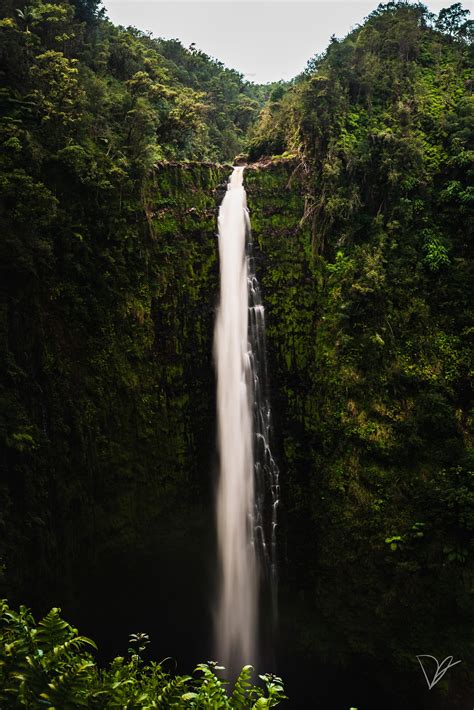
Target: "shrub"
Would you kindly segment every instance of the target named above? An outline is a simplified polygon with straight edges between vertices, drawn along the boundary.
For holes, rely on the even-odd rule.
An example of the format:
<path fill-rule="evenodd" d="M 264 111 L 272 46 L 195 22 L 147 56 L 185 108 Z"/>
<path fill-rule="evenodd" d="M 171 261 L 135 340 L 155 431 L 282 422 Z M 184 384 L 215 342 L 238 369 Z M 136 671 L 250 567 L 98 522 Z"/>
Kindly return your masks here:
<path fill-rule="evenodd" d="M 90 652 L 97 647 L 92 640 L 79 635 L 77 630 L 61 618 L 59 608 L 53 608 L 37 625 L 30 611 L 22 605 L 18 612 L 10 609 L 5 599 L 0 604 L 0 706 L 15 710 L 22 708 L 58 710 L 76 710 L 83 707 L 92 710 L 146 710 L 175 708 L 221 710 L 263 710 L 276 706 L 284 697 L 281 679 L 268 674 L 260 676 L 266 689 L 251 684 L 252 667 L 248 665 L 243 668 L 229 696 L 225 689 L 226 682 L 216 674 L 223 669 L 213 662 L 198 664 L 193 675 L 172 675 L 156 662 L 144 663 L 140 655 L 149 641 L 146 634 L 134 634 L 129 639 L 134 648 L 130 648 L 128 656 L 115 658 L 107 668 L 99 668 Z"/>

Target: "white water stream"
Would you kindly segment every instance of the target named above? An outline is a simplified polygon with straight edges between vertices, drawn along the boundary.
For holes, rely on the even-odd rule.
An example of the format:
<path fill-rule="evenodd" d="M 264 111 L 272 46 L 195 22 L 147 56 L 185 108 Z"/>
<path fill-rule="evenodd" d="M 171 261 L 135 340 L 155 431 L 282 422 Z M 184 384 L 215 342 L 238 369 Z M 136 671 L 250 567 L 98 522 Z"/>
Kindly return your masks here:
<path fill-rule="evenodd" d="M 214 351 L 217 375 L 218 446 L 220 461 L 220 470 L 217 493 L 217 528 L 220 577 L 216 621 L 216 655 L 231 675 L 237 673 L 245 663 L 258 664 L 258 616 L 260 581 L 267 578 L 271 589 L 273 616 L 276 612 L 276 516 L 279 496 L 278 471 L 269 447 L 270 409 L 266 388 L 266 369 L 264 311 L 250 251 L 250 225 L 243 182 L 243 167 L 235 167 L 219 212 L 220 299 L 215 328 Z M 264 515 L 266 507 L 270 509 L 269 516 Z"/>

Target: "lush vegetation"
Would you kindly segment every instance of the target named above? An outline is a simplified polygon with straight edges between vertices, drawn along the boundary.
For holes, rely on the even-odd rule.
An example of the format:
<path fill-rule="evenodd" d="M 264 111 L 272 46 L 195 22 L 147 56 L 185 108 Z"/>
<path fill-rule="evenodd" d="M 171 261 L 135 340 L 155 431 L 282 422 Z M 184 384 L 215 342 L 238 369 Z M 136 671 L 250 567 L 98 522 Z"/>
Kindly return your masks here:
<path fill-rule="evenodd" d="M 217 292 L 216 209 L 230 167 L 218 165 L 244 148 L 258 165 L 245 174 L 268 320 L 268 349 L 275 419 L 275 437 L 284 488 L 280 538 L 288 566 L 282 566 L 282 659 L 299 674 L 321 668 L 321 681 L 308 689 L 311 708 L 330 668 L 352 668 L 370 671 L 376 708 L 382 687 L 398 686 L 392 702 L 409 708 L 414 698 L 402 692 L 418 672 L 416 653 L 455 654 L 464 662 L 429 694 L 430 707 L 465 706 L 472 656 L 472 533 L 474 525 L 470 295 L 473 291 L 469 231 L 472 220 L 472 26 L 459 3 L 433 16 L 421 5 L 390 1 L 342 40 L 334 39 L 295 81 L 257 88 L 193 47 L 111 25 L 95 0 L 3 1 L 0 13 L 0 291 L 0 441 L 0 553 L 2 594 L 44 610 L 56 603 L 80 613 L 99 634 L 140 606 L 163 635 L 163 651 L 180 642 L 196 662 L 195 647 L 208 637 L 213 553 L 211 499 L 214 440 L 213 317 Z M 136 652 L 101 670 L 75 631 L 52 612 L 37 627 L 26 608 L 16 612 L 2 606 L 1 686 L 0 705 L 77 707 L 78 697 L 89 707 L 155 707 L 168 686 L 185 708 L 208 701 L 211 687 L 225 700 L 212 666 L 200 666 L 197 676 L 176 677 L 162 664 L 145 664 Z M 243 707 L 265 702 L 251 689 Z M 340 689 L 335 681 L 329 690 L 333 704 Z M 48 640 L 49 627 L 57 626 L 59 637 Z"/>
<path fill-rule="evenodd" d="M 10 609 L 5 601 L 0 601 L 0 634 L 3 642 L 0 648 L 0 703 L 12 710 L 28 709 L 73 710 L 83 708 L 102 710 L 165 710 L 186 708 L 200 710 L 263 710 L 276 706 L 285 698 L 281 681 L 277 676 L 260 675 L 266 690 L 252 684 L 252 667 L 244 666 L 230 693 L 226 692 L 227 683 L 217 674 L 224 669 L 211 662 L 198 665 L 193 676 L 185 675 L 179 676 L 166 670 L 166 666 L 172 665 L 172 659 L 166 659 L 160 663 L 145 663 L 142 658 L 150 641 L 145 633 L 132 634 L 127 656 L 115 658 L 108 668 L 98 668 L 91 652 L 96 643 L 78 634 L 77 630 L 61 618 L 59 609 L 54 608 L 36 624 L 31 613 L 25 606 L 16 611 Z"/>
<path fill-rule="evenodd" d="M 306 656 L 349 664 L 364 656 L 384 679 L 383 665 L 416 674 L 416 649 L 429 648 L 435 656 L 451 649 L 464 659 L 473 659 L 472 637 L 465 631 L 472 616 L 472 533 L 474 525 L 473 417 L 472 402 L 472 254 L 470 245 L 472 218 L 472 63 L 466 14 L 457 4 L 434 18 L 420 5 L 392 3 L 380 7 L 343 41 L 335 40 L 278 99 L 267 105 L 251 149 L 254 158 L 274 150 L 296 156 L 246 173 L 254 236 L 261 246 L 260 273 L 268 308 L 269 346 L 278 416 L 276 441 L 282 441 L 288 544 L 292 551 L 288 605 L 292 609 L 294 590 L 299 588 L 300 638 Z M 467 671 L 464 677 L 444 679 L 446 693 L 452 681 L 451 700 L 439 700 L 463 708 L 469 683 Z"/>
<path fill-rule="evenodd" d="M 241 148 L 247 130 L 255 119 L 269 89 L 245 82 L 239 73 L 224 66 L 193 47 L 186 49 L 176 40 L 156 39 L 134 28 L 116 27 L 102 17 L 99 1 L 27 2 L 3 2 L 1 14 L 2 102 L 4 121 L 1 138 L 13 157 L 34 160 L 37 170 L 54 157 L 61 167 L 67 167 L 85 181 L 84 164 L 89 163 L 88 183 L 99 179 L 123 182 L 126 172 L 135 178 L 160 158 L 231 159 Z"/>
<path fill-rule="evenodd" d="M 117 619 L 126 617 L 138 603 L 153 609 L 168 595 L 161 579 L 177 571 L 212 557 L 209 529 L 210 453 L 214 446 L 214 387 L 211 343 L 217 282 L 217 255 L 214 242 L 216 208 L 230 168 L 208 161 L 225 161 L 239 151 L 268 89 L 243 82 L 241 75 L 193 48 L 185 49 L 179 42 L 155 39 L 135 29 L 117 28 L 106 19 L 97 0 L 0 2 L 0 281 L 1 285 L 0 486 L 0 594 L 43 610 L 58 602 L 101 637 L 113 634 Z M 194 638 L 177 648 L 175 629 L 164 633 L 161 621 L 159 653 L 173 653 L 190 668 L 200 656 L 195 646 L 211 625 L 204 614 L 193 618 L 192 603 L 184 599 L 179 616 L 181 625 L 195 626 Z M 109 597 L 102 607 L 110 612 L 106 634 L 101 634 L 101 594 Z M 147 584 L 139 584 L 130 570 L 139 564 L 139 579 L 147 567 Z M 160 580 L 150 583 L 151 568 L 160 570 Z M 118 644 L 109 642 L 103 657 L 111 656 Z M 157 624 L 149 622 L 154 637 Z"/>
<path fill-rule="evenodd" d="M 140 527 L 164 525 L 160 510 L 172 510 L 177 496 L 186 517 L 183 489 L 204 503 L 208 481 L 195 474 L 204 467 L 212 444 L 213 384 L 210 347 L 217 259 L 212 239 L 219 185 L 225 181 L 229 168 L 200 164 L 177 170 L 168 160 L 225 158 L 238 150 L 261 95 L 236 74 L 196 50 L 186 50 L 177 42 L 155 40 L 135 30 L 113 27 L 94 1 L 32 2 L 2 2 L 0 14 L 0 118 L 1 346 L 0 434 L 2 445 L 2 472 L 0 488 L 0 560 L 7 570 L 5 595 L 22 588 L 45 590 L 40 577 L 68 580 L 70 560 L 95 539 L 93 556 L 100 555 L 100 546 L 131 543 Z M 61 579 L 51 571 L 61 559 Z M 180 341 L 186 332 L 187 346 L 183 355 Z"/>

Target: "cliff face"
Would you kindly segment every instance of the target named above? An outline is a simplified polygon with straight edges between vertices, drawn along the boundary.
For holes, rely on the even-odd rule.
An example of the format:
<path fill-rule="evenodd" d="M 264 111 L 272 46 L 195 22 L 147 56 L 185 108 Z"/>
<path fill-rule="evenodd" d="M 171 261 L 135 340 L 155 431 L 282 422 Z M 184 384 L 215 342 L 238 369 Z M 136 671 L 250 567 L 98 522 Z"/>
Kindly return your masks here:
<path fill-rule="evenodd" d="M 408 232 L 395 240 L 381 234 L 368 234 L 355 243 L 340 245 L 331 242 L 314 254 L 316 222 L 304 218 L 307 177 L 296 162 L 280 160 L 245 171 L 245 180 L 266 314 L 275 432 L 283 490 L 280 541 L 282 556 L 282 646 L 286 672 L 291 675 L 293 658 L 306 658 L 312 673 L 323 664 L 326 670 L 320 672 L 320 701 L 335 697 L 338 673 L 330 673 L 341 662 L 352 688 L 379 703 L 396 675 L 400 690 L 393 702 L 414 697 L 413 685 L 418 673 L 416 654 L 421 652 L 446 657 L 443 649 L 454 648 L 460 658 L 472 658 L 472 646 L 464 625 L 471 612 L 469 591 L 473 573 L 469 560 L 468 542 L 473 525 L 469 467 L 469 398 L 466 386 L 466 324 L 469 271 L 462 240 L 453 246 L 460 254 L 453 266 L 437 276 L 437 285 L 424 263 L 424 252 Z M 462 707 L 468 696 L 465 674 L 446 679 L 440 706 L 449 701 Z M 362 660 L 371 681 L 351 674 Z M 447 302 L 459 303 L 456 313 L 446 311 Z"/>
<path fill-rule="evenodd" d="M 0 551 L 6 567 L 3 593 L 39 608 L 59 604 L 85 630 L 98 638 L 105 652 L 122 649 L 127 631 L 144 628 L 158 641 L 154 651 L 192 662 L 210 655 L 211 601 L 214 597 L 214 559 L 212 485 L 215 450 L 215 387 L 212 354 L 214 311 L 218 295 L 217 209 L 231 168 L 202 163 L 158 164 L 141 195 L 140 205 L 117 203 L 116 233 L 100 224 L 71 241 L 58 232 L 47 268 L 38 261 L 41 279 L 20 281 L 4 295 L 2 311 L 3 358 L 7 375 L 2 390 L 4 457 Z M 281 642 L 279 671 L 298 686 L 303 667 L 316 674 L 320 702 L 354 702 L 336 690 L 340 665 L 346 669 L 347 686 L 378 703 L 395 677 L 400 688 L 397 703 L 417 677 L 416 653 L 470 658 L 468 548 L 473 522 L 467 463 L 468 400 L 465 388 L 465 360 L 461 357 L 463 310 L 448 318 L 446 304 L 462 297 L 468 267 L 460 257 L 452 271 L 438 275 L 439 290 L 422 267 L 423 252 L 401 236 L 397 243 L 376 234 L 341 249 L 330 243 L 325 253 L 313 254 L 315 224 L 305 219 L 306 176 L 292 159 L 248 167 L 244 174 L 267 321 L 267 343 L 274 424 L 274 448 L 281 471 L 283 507 L 280 516 Z M 463 701 L 464 676 L 446 678 L 444 692 L 454 702 Z M 21 274 L 21 254 L 10 265 Z M 360 664 L 374 677 L 358 675 Z"/>
<path fill-rule="evenodd" d="M 158 164 L 141 197 L 141 205 L 122 205 L 116 221 L 127 227 L 112 235 L 98 223 L 95 231 L 67 242 L 58 235 L 46 274 L 40 283 L 21 284 L 4 295 L 2 314 L 3 353 L 7 374 L 2 393 L 4 455 L 3 462 L 1 557 L 6 568 L 4 592 L 27 603 L 75 605 L 82 606 L 89 581 L 113 560 L 122 563 L 157 544 L 163 546 L 163 535 L 185 535 L 208 500 L 214 447 L 214 379 L 212 363 L 212 330 L 218 287 L 216 220 L 218 200 L 231 169 L 212 164 Z M 18 263 L 12 258 L 10 266 L 13 271 Z"/>
<path fill-rule="evenodd" d="M 318 289 L 318 273 L 311 255 L 311 228 L 303 219 L 305 208 L 304 184 L 298 164 L 295 160 L 282 160 L 250 167 L 244 174 L 256 254 L 257 275 L 261 284 L 266 314 L 267 338 L 267 353 L 270 371 L 271 400 L 275 424 L 274 441 L 282 470 L 282 484 L 284 488 L 282 534 L 290 546 L 298 545 L 298 537 L 308 522 L 299 517 L 298 503 L 303 503 L 307 496 L 314 466 L 312 449 L 311 424 L 316 414 L 317 402 L 312 391 L 310 373 L 313 367 L 314 334 L 320 296 Z M 292 513 L 297 514 L 290 523 Z"/>

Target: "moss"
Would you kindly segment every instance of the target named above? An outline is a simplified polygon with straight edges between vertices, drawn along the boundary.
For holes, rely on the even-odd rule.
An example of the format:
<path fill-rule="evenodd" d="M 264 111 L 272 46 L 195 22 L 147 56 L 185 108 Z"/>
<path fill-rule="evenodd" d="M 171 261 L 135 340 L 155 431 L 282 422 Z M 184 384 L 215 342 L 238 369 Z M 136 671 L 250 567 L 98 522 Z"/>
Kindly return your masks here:
<path fill-rule="evenodd" d="M 31 294 L 28 306 L 10 301 L 5 312 L 4 327 L 9 376 L 2 394 L 4 406 L 9 477 L 3 481 L 5 499 L 1 553 L 7 569 L 5 592 L 34 604 L 52 600 L 53 591 L 68 605 L 83 594 L 77 575 L 87 562 L 92 570 L 120 551 L 125 557 L 151 537 L 156 538 L 167 525 L 186 526 L 187 509 L 201 510 L 211 490 L 210 469 L 214 446 L 214 386 L 211 347 L 215 304 L 218 291 L 216 219 L 221 190 L 231 170 L 225 166 L 193 163 L 157 165 L 146 183 L 131 218 L 135 225 L 118 239 L 113 235 L 71 245 L 74 266 L 69 267 L 66 256 L 55 265 L 48 292 Z M 44 579 L 54 579 L 55 590 L 48 589 Z M 23 522 L 21 531 L 13 522 L 20 515 Z"/>
<path fill-rule="evenodd" d="M 295 161 L 279 161 L 247 169 L 245 182 L 265 306 L 276 442 L 281 442 L 279 457 L 286 514 L 284 531 L 291 581 L 283 592 L 284 615 L 296 620 L 282 640 L 290 655 L 303 654 L 315 662 L 357 664 L 363 657 L 366 668 L 384 661 L 408 684 L 419 648 L 434 648 L 434 655 L 447 647 L 456 648 L 460 657 L 472 657 L 472 643 L 464 629 L 469 607 L 469 591 L 463 577 L 471 569 L 462 554 L 448 565 L 446 549 L 462 549 L 471 524 L 463 514 L 448 514 L 432 497 L 433 486 L 460 501 L 457 489 L 458 465 L 469 480 L 466 431 L 456 413 L 463 388 L 466 361 L 459 341 L 460 325 L 452 316 L 443 318 L 437 309 L 437 294 L 419 272 L 420 251 L 407 267 L 406 256 L 411 244 L 410 233 L 399 234 L 397 247 L 376 229 L 365 237 L 365 244 L 350 244 L 333 256 L 330 248 L 323 255 L 313 253 L 315 222 L 304 218 L 310 186 Z M 384 541 L 395 534 L 408 541 L 393 551 Z M 455 300 L 456 287 L 453 280 L 444 286 Z M 403 263 L 413 274 L 400 281 Z M 303 590 L 305 602 L 295 597 L 294 589 Z M 423 524 L 423 536 L 413 533 L 417 524 Z M 462 304 L 458 316 L 463 323 Z M 458 565 L 454 578 L 452 564 Z"/>

